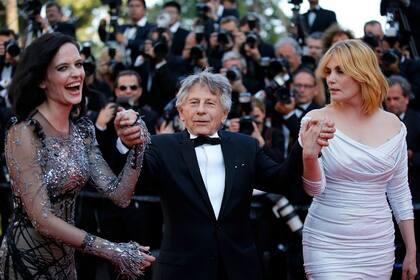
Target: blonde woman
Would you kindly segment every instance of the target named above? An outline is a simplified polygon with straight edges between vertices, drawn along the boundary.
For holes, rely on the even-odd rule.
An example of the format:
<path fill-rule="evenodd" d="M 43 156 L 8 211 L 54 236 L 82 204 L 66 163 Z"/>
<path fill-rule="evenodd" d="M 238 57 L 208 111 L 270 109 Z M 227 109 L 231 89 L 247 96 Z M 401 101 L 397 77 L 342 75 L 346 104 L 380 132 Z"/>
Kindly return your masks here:
<path fill-rule="evenodd" d="M 329 119 L 335 123 L 336 132 L 328 147 L 321 148 L 305 143 L 303 152 L 304 164 L 303 178 L 305 191 L 314 197 L 303 229 L 303 249 L 305 269 L 308 279 L 390 279 L 394 262 L 394 227 L 392 219 L 393 214 L 399 226 L 406 248 L 406 254 L 403 265 L 403 279 L 414 279 L 417 273 L 416 262 L 416 248 L 413 225 L 413 211 L 407 176 L 407 162 L 406 129 L 403 123 L 394 115 L 383 110 L 381 104 L 388 89 L 386 81 L 379 68 L 375 54 L 369 47 L 359 40 L 346 40 L 337 43 L 330 48 L 320 62 L 319 67 L 328 84 L 332 103 L 321 109 L 311 111 L 301 122 L 306 125 L 308 119 L 318 120 Z M 322 156 L 318 159 L 318 151 L 322 151 Z"/>

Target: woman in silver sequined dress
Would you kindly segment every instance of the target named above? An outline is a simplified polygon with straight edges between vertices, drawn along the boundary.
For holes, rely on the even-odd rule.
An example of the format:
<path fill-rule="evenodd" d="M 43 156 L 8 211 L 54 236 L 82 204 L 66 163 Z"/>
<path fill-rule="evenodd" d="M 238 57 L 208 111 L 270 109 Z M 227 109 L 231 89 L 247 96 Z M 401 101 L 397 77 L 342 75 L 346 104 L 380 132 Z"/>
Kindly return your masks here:
<path fill-rule="evenodd" d="M 132 146 L 126 165 L 118 177 L 114 175 L 99 152 L 92 123 L 82 116 L 83 104 L 82 88 L 85 75 L 77 46 L 73 39 L 62 34 L 52 33 L 43 36 L 36 40 L 26 49 L 9 90 L 16 116 L 22 121 L 15 121 L 8 131 L 6 139 L 6 159 L 11 178 L 14 203 L 14 216 L 3 241 L 0 251 L 0 279 L 76 279 L 74 256 L 75 249 L 108 259 L 118 267 L 123 275 L 133 278 L 138 276 L 155 259 L 147 254 L 147 250 L 134 242 L 126 243 L 114 243 L 89 234 L 74 226 L 74 212 L 75 200 L 82 186 L 90 179 L 101 192 L 119 206 L 123 207 L 129 204 L 140 171 L 144 150 L 149 138 L 146 128 L 141 120 L 137 121 L 133 112 L 123 111 L 118 113 L 116 120 L 116 128 L 127 144 Z"/>

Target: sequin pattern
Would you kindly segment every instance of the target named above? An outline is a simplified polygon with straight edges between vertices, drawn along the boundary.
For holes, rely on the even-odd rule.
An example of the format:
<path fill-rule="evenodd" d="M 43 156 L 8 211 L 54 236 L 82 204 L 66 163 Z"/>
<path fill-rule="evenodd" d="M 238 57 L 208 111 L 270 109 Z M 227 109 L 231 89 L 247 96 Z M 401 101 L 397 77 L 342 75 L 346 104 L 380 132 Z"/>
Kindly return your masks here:
<path fill-rule="evenodd" d="M 28 121 L 15 124 L 9 129 L 6 141 L 6 158 L 11 178 L 11 182 L 14 195 L 14 216 L 0 249 L 0 279 L 76 279 L 74 259 L 74 249 L 81 246 L 69 241 L 65 242 L 60 238 L 60 234 L 46 226 L 44 222 L 52 216 L 57 217 L 70 224 L 74 224 L 75 200 L 81 188 L 88 180 L 92 180 L 98 190 L 118 205 L 123 206 L 128 205 L 139 174 L 143 155 L 146 144 L 138 146 L 130 151 L 125 167 L 118 177 L 115 176 L 102 157 L 97 146 L 93 124 L 88 120 L 83 118 L 76 122 L 71 124 L 69 133 L 65 135 L 58 133 L 38 111 Z M 145 137 L 146 142 L 151 141 L 146 131 Z"/>

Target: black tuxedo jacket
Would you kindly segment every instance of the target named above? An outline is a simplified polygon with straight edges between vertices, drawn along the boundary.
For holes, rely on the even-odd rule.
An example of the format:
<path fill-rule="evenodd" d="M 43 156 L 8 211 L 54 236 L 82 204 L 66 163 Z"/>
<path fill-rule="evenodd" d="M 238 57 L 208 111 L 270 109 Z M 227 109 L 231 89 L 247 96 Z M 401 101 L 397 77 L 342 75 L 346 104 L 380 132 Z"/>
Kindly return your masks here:
<path fill-rule="evenodd" d="M 420 201 L 420 115 L 415 111 L 408 109 L 406 112 L 402 121 L 405 125 L 407 129 L 407 134 L 406 138 L 407 142 L 407 148 L 413 151 L 413 158 L 409 162 L 409 179 L 410 187 L 414 202 L 419 203 Z"/>
<path fill-rule="evenodd" d="M 129 39 L 126 48 L 130 49 L 131 51 L 131 61 L 133 64 L 140 53 L 140 46 L 144 44 L 145 40 L 148 39 L 149 33 L 156 28 L 156 25 L 148 22 L 146 22 L 145 26 L 141 27 L 137 26 L 137 30 L 134 39 Z M 131 25 L 122 25 L 118 27 L 118 32 L 124 34 L 124 33 L 127 28 L 131 28 Z"/>
<path fill-rule="evenodd" d="M 215 217 L 199 168 L 194 148 L 187 132 L 152 136 L 152 142 L 146 152 L 140 179 L 140 187 L 144 184 L 159 188 L 164 219 L 164 231 L 160 254 L 155 265 L 154 280 L 213 280 L 218 279 L 217 269 L 223 266 L 230 280 L 257 280 L 262 279 L 256 248 L 254 244 L 249 215 L 253 187 L 264 191 L 282 193 L 285 185 L 300 178 L 302 171 L 302 150 L 297 145 L 291 157 L 284 164 L 280 165 L 271 160 L 262 150 L 255 139 L 242 134 L 219 131 L 226 172 L 224 194 L 218 219 Z"/>
<path fill-rule="evenodd" d="M 320 8 L 321 9 L 316 10 L 316 16 L 314 21 L 312 25 L 310 27 L 308 19 L 309 15 L 309 11 L 303 14 L 304 22 L 305 23 L 308 34 L 310 34 L 317 31 L 323 32 L 331 25 L 337 23 L 336 16 L 335 12 L 328 10 Z"/>
<path fill-rule="evenodd" d="M 52 26 L 52 28 L 55 32 L 59 32 L 73 37 L 74 38 L 76 38 L 76 29 L 74 25 L 74 24 L 66 22 L 58 22 L 58 23 Z"/>
<path fill-rule="evenodd" d="M 189 33 L 189 31 L 183 28 L 179 27 L 175 33 L 174 32 L 172 42 L 171 49 L 171 53 L 176 56 L 181 56 L 185 45 L 185 40 Z"/>

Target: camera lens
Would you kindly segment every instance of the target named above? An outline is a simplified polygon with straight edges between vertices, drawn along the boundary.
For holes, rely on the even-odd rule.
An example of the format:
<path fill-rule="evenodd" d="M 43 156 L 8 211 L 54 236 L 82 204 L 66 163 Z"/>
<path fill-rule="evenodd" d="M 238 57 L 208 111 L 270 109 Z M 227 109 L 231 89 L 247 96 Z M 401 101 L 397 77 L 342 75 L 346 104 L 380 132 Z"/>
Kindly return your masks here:
<path fill-rule="evenodd" d="M 6 52 L 8 52 L 10 56 L 15 57 L 19 55 L 21 50 L 17 43 L 17 42 L 12 40 L 6 43 L 5 44 L 6 48 Z"/>

